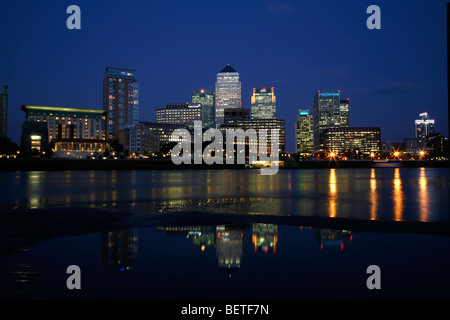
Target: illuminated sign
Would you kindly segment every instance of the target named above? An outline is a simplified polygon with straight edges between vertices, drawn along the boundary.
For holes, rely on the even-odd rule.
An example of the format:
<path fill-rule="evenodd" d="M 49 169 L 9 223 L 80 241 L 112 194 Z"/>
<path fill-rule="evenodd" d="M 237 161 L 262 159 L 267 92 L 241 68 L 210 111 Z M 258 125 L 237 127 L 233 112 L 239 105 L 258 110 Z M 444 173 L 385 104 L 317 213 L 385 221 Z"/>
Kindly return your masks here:
<path fill-rule="evenodd" d="M 262 93 L 265 93 L 266 92 L 266 88 L 264 88 L 260 89 L 261 94 Z"/>

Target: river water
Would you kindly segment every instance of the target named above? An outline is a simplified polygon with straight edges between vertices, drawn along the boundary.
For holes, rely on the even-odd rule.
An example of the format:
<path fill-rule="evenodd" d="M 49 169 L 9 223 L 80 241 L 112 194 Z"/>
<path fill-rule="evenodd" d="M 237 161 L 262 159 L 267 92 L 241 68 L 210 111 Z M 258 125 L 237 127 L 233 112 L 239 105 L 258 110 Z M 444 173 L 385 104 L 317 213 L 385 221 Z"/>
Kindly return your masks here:
<path fill-rule="evenodd" d="M 370 169 L 319 169 L 281 170 L 274 176 L 262 176 L 258 170 L 221 170 L 6 172 L 0 174 L 1 185 L 0 206 L 4 215 L 20 212 L 24 217 L 8 223 L 1 234 L 3 244 L 0 254 L 0 297 L 7 299 L 275 299 L 284 300 L 317 299 L 450 299 L 450 237 L 438 227 L 450 223 L 449 168 L 374 168 Z M 140 217 L 121 226 L 120 219 L 110 226 L 88 225 L 75 229 L 69 227 L 89 220 L 89 210 L 100 210 L 110 216 L 116 215 Z M 69 274 L 65 272 L 69 265 L 77 265 L 81 271 L 81 289 L 69 290 L 66 284 Z M 373 265 L 379 266 L 378 289 L 369 289 L 367 283 L 370 274 L 366 268 Z M 71 216 L 62 233 L 46 227 Z M 438 226 L 435 232 L 427 225 Z"/>

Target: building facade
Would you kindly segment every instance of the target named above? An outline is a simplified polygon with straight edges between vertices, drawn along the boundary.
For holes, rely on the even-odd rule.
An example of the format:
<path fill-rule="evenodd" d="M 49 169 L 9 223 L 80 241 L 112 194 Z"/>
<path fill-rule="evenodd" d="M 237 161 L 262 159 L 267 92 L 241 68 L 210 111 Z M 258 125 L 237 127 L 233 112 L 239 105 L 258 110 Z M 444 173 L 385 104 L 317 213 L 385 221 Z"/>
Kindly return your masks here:
<path fill-rule="evenodd" d="M 250 141 L 251 137 L 247 138 L 245 144 L 249 144 L 253 143 L 257 145 L 257 153 L 258 159 L 248 159 L 251 161 L 255 161 L 260 159 L 260 148 L 265 147 L 267 154 L 271 154 L 271 155 L 283 153 L 285 152 L 285 146 L 286 142 L 285 135 L 285 120 L 281 119 L 230 119 L 223 124 L 220 129 L 224 136 L 224 141 L 226 141 L 226 133 L 227 129 L 235 129 L 233 130 L 241 129 L 245 132 L 250 129 L 255 130 L 257 137 L 256 141 L 251 140 Z M 278 130 L 278 150 L 272 150 L 272 134 L 274 129 Z M 261 134 L 265 131 L 267 139 L 266 144 L 264 147 L 261 143 Z"/>
<path fill-rule="evenodd" d="M 7 137 L 7 122 L 8 102 L 8 85 L 6 84 L 0 84 L 0 137 Z"/>
<path fill-rule="evenodd" d="M 119 130 L 119 137 L 118 141 L 130 155 L 134 154 L 151 155 L 158 152 L 160 147 L 159 140 L 158 136 L 148 127 L 141 123 L 136 124 L 138 125 L 133 126 L 129 126 L 126 128 Z"/>
<path fill-rule="evenodd" d="M 314 141 L 313 120 L 313 116 L 308 109 L 304 110 L 299 109 L 297 114 L 296 129 L 296 150 L 295 148 L 297 154 L 308 155 L 312 155 L 314 150 Z"/>
<path fill-rule="evenodd" d="M 159 145 L 161 146 L 170 142 L 174 142 L 178 143 L 181 142 L 181 139 L 172 139 L 171 134 L 177 129 L 184 129 L 189 130 L 188 126 L 183 124 L 163 123 L 140 121 L 139 123 L 143 125 L 143 126 L 147 128 L 156 135 L 159 141 Z"/>
<path fill-rule="evenodd" d="M 220 128 L 220 127 L 224 122 L 224 109 L 229 108 L 240 108 L 242 103 L 241 94 L 241 85 L 239 73 L 229 65 L 228 65 L 218 73 L 215 88 L 216 97 L 215 104 L 215 118 L 216 128 Z"/>
<path fill-rule="evenodd" d="M 203 129 L 215 128 L 215 124 L 214 101 L 214 89 L 194 89 L 192 92 L 192 104 L 201 104 L 202 108 L 202 125 Z"/>
<path fill-rule="evenodd" d="M 329 128 L 324 130 L 324 145 L 327 152 L 333 152 L 338 155 L 356 154 L 362 157 L 365 156 L 369 156 L 372 154 L 379 154 L 381 151 L 381 141 L 380 139 L 381 135 L 379 127 L 343 127 L 339 128 Z"/>
<path fill-rule="evenodd" d="M 198 103 L 180 103 L 178 104 L 166 104 L 166 108 L 160 108 L 156 110 L 156 123 L 176 124 L 185 125 L 192 130 L 194 127 L 194 121 L 202 121 L 202 104 Z"/>
<path fill-rule="evenodd" d="M 251 98 L 251 115 L 252 119 L 276 119 L 276 97 L 274 93 L 274 87 L 270 88 L 253 88 L 253 94 Z"/>
<path fill-rule="evenodd" d="M 418 148 L 423 149 L 421 150 L 425 149 L 427 140 L 427 135 L 433 134 L 435 131 L 435 121 L 434 119 L 430 119 L 427 112 L 426 112 L 419 114 L 419 119 L 415 120 L 415 137 L 417 140 Z"/>
<path fill-rule="evenodd" d="M 139 120 L 139 84 L 136 80 L 133 69 L 107 67 L 104 72 L 103 83 L 103 110 L 107 111 L 107 117 L 106 121 L 108 129 L 107 130 L 107 139 L 118 139 L 119 130 L 123 129 L 128 126 L 133 126 L 137 124 Z"/>
<path fill-rule="evenodd" d="M 22 105 L 21 110 L 25 112 L 27 121 L 46 122 L 48 125 L 48 135 L 50 141 L 57 139 L 92 139 L 105 140 L 106 134 L 106 112 L 102 110 L 94 109 L 71 108 L 47 106 Z"/>
<path fill-rule="evenodd" d="M 47 130 L 47 136 L 40 139 L 42 144 L 46 138 L 48 143 L 52 143 L 54 156 L 83 158 L 94 152 L 103 152 L 108 146 L 108 142 L 105 140 L 106 136 L 106 111 L 95 109 L 71 108 L 47 106 L 22 105 L 21 110 L 25 112 L 27 122 L 44 123 Z"/>
<path fill-rule="evenodd" d="M 348 104 L 343 103 L 341 108 L 340 90 L 336 91 L 332 91 L 324 92 L 318 91 L 314 97 L 314 152 L 324 151 L 324 140 L 323 133 L 325 129 L 333 128 L 348 127 L 348 119 L 349 115 Z"/>
<path fill-rule="evenodd" d="M 48 151 L 49 144 L 48 129 L 47 123 L 43 122 L 30 121 L 26 120 L 22 126 L 20 148 L 20 157 L 39 157 L 45 155 L 45 152 Z"/>

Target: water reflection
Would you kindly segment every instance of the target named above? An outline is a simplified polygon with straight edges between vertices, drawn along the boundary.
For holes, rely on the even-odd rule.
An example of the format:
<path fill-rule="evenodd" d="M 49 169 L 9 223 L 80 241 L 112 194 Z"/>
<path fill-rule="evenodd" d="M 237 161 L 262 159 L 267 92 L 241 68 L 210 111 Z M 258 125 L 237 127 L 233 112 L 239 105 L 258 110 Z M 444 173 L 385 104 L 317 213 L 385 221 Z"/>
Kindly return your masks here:
<path fill-rule="evenodd" d="M 420 168 L 419 187 L 418 197 L 419 201 L 420 219 L 420 221 L 428 221 L 429 219 L 429 206 L 430 196 L 428 192 L 427 184 L 426 171 L 424 167 Z"/>
<path fill-rule="evenodd" d="M 377 218 L 378 204 L 377 183 L 375 168 L 371 168 L 370 179 L 370 195 L 369 199 L 370 203 L 370 218 L 371 220 L 375 220 Z"/>
<path fill-rule="evenodd" d="M 136 261 L 138 249 L 138 229 L 127 229 L 123 230 L 106 232 L 102 233 L 102 245 L 101 256 L 104 273 L 108 275 L 126 272 L 132 272 Z"/>
<path fill-rule="evenodd" d="M 393 191 L 394 213 L 394 220 L 399 221 L 403 219 L 404 197 L 403 199 L 402 181 L 400 175 L 400 168 L 395 168 L 394 174 L 393 185 Z"/>
<path fill-rule="evenodd" d="M 281 170 L 275 176 L 263 176 L 252 170 L 134 171 L 40 172 L 0 173 L 1 184 L 10 186 L 0 196 L 0 206 L 6 208 L 18 208 L 83 207 L 125 210 L 141 214 L 147 214 L 180 211 L 200 211 L 214 213 L 235 213 L 298 216 L 315 216 L 335 218 L 378 219 L 400 221 L 431 221 L 448 220 L 450 186 L 447 176 L 448 169 L 422 168 L 412 169 L 400 168 L 342 169 L 287 170 Z"/>
<path fill-rule="evenodd" d="M 337 191 L 336 174 L 335 170 L 337 169 L 332 168 L 331 170 L 330 168 L 329 185 L 329 216 L 332 218 L 337 216 Z"/>
<path fill-rule="evenodd" d="M 266 254 L 272 252 L 276 255 L 278 240 L 278 224 L 255 223 L 250 225 L 228 225 L 206 226 L 159 226 L 154 229 L 168 236 L 180 236 L 192 241 L 193 248 L 198 249 L 202 252 L 209 250 L 216 250 L 217 266 L 224 271 L 230 278 L 241 266 L 244 253 L 244 232 L 251 231 L 251 240 L 253 245 L 254 253 L 260 252 Z M 106 232 L 102 233 L 102 263 L 105 276 L 121 273 L 128 273 L 133 271 L 137 263 L 138 249 L 138 229 L 127 229 L 123 230 Z M 327 248 L 343 250 L 345 239 L 351 239 L 351 231 L 315 228 L 317 242 L 320 250 Z M 309 231 L 314 230 L 310 226 Z"/>

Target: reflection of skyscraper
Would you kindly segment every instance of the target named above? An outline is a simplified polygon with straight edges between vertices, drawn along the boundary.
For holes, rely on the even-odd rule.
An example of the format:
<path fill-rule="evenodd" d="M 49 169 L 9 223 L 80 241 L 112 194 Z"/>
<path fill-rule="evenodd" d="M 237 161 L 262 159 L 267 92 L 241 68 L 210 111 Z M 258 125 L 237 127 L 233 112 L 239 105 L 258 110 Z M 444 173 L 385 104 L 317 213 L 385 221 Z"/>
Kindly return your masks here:
<path fill-rule="evenodd" d="M 202 226 L 200 232 L 197 236 L 193 237 L 192 242 L 193 244 L 196 248 L 200 248 L 201 252 L 215 247 L 215 232 L 214 227 L 210 226 Z"/>
<path fill-rule="evenodd" d="M 202 123 L 203 129 L 207 129 L 215 127 L 214 124 L 214 93 L 213 89 L 194 89 L 192 93 L 192 103 L 200 103 L 202 106 Z"/>
<path fill-rule="evenodd" d="M 278 239 L 277 231 L 278 231 L 277 225 L 271 224 L 267 224 L 260 223 L 251 225 L 253 230 L 252 239 L 252 244 L 253 242 L 255 253 L 258 249 L 265 253 L 269 252 L 270 249 L 276 254 L 276 247 Z"/>
<path fill-rule="evenodd" d="M 269 88 L 253 88 L 253 94 L 251 98 L 251 113 L 252 119 L 276 119 L 276 97 L 274 93 L 274 87 Z"/>
<path fill-rule="evenodd" d="M 216 89 L 215 88 L 216 96 L 216 104 L 215 108 L 216 124 L 216 128 L 220 128 L 220 125 L 224 123 L 224 108 L 241 108 L 241 84 L 240 80 L 239 73 L 229 65 L 228 65 L 217 74 Z"/>
<path fill-rule="evenodd" d="M 106 274 L 115 274 L 123 272 L 132 272 L 136 261 L 138 246 L 138 236 L 137 229 L 128 229 L 126 230 L 106 232 L 102 233 L 102 262 L 105 275 Z"/>
<path fill-rule="evenodd" d="M 316 229 L 316 238 L 320 245 L 320 249 L 323 249 L 325 246 L 330 247 L 338 247 L 342 250 L 343 248 L 344 238 L 350 238 L 351 240 L 351 231 L 344 230 L 322 229 Z"/>
<path fill-rule="evenodd" d="M 243 235 L 242 230 L 230 229 L 223 225 L 216 227 L 216 236 L 217 240 L 216 249 L 216 254 L 218 259 L 218 263 L 219 267 L 223 269 L 228 273 L 230 277 L 236 270 L 240 268 L 241 261 L 243 252 Z"/>
<path fill-rule="evenodd" d="M 139 85 L 136 81 L 133 69 L 128 69 L 107 67 L 104 73 L 103 84 L 103 109 L 107 111 L 107 125 L 108 129 L 107 134 L 107 139 L 118 139 L 119 130 L 124 129 L 128 126 L 136 125 L 139 120 Z"/>
<path fill-rule="evenodd" d="M 427 135 L 434 133 L 435 120 L 433 119 L 429 119 L 427 111 L 419 115 L 419 119 L 415 120 L 415 137 L 417 140 L 419 149 L 423 149 L 425 148 L 427 139 L 426 140 Z"/>

